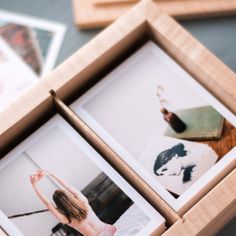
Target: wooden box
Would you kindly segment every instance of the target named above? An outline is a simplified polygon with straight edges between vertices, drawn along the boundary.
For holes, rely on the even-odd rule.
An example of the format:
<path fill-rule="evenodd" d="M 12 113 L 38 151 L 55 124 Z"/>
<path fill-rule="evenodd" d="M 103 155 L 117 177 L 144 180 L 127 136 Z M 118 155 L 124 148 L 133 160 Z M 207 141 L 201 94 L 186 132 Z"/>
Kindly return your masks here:
<path fill-rule="evenodd" d="M 87 29 L 103 27 L 108 25 L 119 17 L 138 2 L 140 0 L 72 0 L 72 3 L 74 15 L 74 21 L 77 26 L 81 29 Z M 155 4 L 156 4 L 164 11 L 170 15 L 177 19 L 183 20 L 192 19 L 203 18 L 214 16 L 219 16 L 226 15 L 235 14 L 236 10 L 236 0 L 209 0 L 205 1 L 199 0 L 154 0 Z"/>
<path fill-rule="evenodd" d="M 236 215 L 236 164 L 235 160 L 216 177 L 183 208 L 179 212 L 175 211 L 134 171 L 85 123 L 67 106 L 81 95 L 146 41 L 151 40 L 158 45 L 167 53 L 199 83 L 229 109 L 232 113 L 236 114 L 236 75 L 170 17 L 164 13 L 151 1 L 145 0 L 140 3 L 73 55 L 53 71 L 48 77 L 41 81 L 0 114 L 0 156 L 2 157 L 58 111 L 77 131 L 81 133 L 88 142 L 112 165 L 166 218 L 167 228 L 163 235 L 212 235 Z"/>

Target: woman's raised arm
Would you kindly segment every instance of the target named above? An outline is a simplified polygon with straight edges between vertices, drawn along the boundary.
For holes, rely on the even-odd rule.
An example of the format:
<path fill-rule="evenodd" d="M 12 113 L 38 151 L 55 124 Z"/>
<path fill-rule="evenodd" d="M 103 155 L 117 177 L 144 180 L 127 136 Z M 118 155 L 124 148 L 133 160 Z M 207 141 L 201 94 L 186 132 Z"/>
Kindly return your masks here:
<path fill-rule="evenodd" d="M 88 199 L 80 192 L 74 187 L 72 186 L 62 179 L 51 173 L 48 174 L 53 178 L 63 187 L 68 191 L 75 197 L 81 199 L 83 201 L 88 202 Z"/>
<path fill-rule="evenodd" d="M 68 221 L 66 217 L 57 210 L 54 206 L 46 197 L 40 190 L 37 185 L 38 182 L 45 176 L 45 172 L 39 171 L 37 171 L 36 174 L 32 175 L 30 175 L 30 181 L 32 185 L 35 192 L 41 201 L 48 209 L 61 223 L 66 224 Z"/>

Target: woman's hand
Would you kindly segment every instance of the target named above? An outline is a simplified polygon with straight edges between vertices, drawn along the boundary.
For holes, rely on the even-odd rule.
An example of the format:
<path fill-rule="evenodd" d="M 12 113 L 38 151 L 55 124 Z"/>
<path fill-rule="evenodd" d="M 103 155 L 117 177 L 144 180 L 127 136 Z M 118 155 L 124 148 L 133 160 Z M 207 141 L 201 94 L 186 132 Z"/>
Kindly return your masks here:
<path fill-rule="evenodd" d="M 45 177 L 45 176 L 49 175 L 49 172 L 45 170 L 38 170 L 36 173 L 41 177 Z"/>
<path fill-rule="evenodd" d="M 37 174 L 33 174 L 35 175 L 30 175 L 30 181 L 33 186 L 34 186 L 39 182 L 42 177 L 41 177 Z"/>
<path fill-rule="evenodd" d="M 37 186 L 36 185 L 41 179 L 47 175 L 48 175 L 48 172 L 44 170 L 38 170 L 34 175 L 30 175 L 30 181 L 33 186 Z"/>

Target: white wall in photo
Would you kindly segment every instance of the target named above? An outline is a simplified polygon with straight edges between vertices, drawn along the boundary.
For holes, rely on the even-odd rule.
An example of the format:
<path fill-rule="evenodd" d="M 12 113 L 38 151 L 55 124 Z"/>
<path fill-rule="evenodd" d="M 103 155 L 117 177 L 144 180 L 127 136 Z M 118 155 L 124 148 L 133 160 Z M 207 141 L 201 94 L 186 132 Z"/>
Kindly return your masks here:
<path fill-rule="evenodd" d="M 36 164 L 41 168 L 52 172 L 58 176 L 64 179 L 69 183 L 76 187 L 77 189 L 81 190 L 85 187 L 97 176 L 102 172 L 78 147 L 68 136 L 64 134 L 60 128 L 54 128 L 28 149 L 26 152 Z"/>
<path fill-rule="evenodd" d="M 35 194 L 33 190 L 29 179 L 29 175 L 35 173 L 36 169 L 33 162 L 24 154 L 20 156 L 6 167 L 0 171 L 0 187 L 1 191 L 0 198 L 0 208 L 8 217 L 13 215 L 26 213 L 41 210 L 46 208 L 38 199 Z M 52 192 L 55 187 L 53 185 L 50 181 L 42 181 L 39 187 L 43 189 L 45 194 L 48 195 Z"/>
<path fill-rule="evenodd" d="M 29 175 L 34 173 L 36 171 L 36 167 L 30 158 L 24 153 L 15 160 L 10 163 L 7 167 L 3 168 L 0 172 L 0 187 L 1 191 L 0 198 L 0 208 L 6 215 L 8 217 L 15 215 L 23 214 L 45 209 L 45 207 L 37 197 L 30 183 Z M 21 216 L 11 219 L 11 220 L 19 229 L 24 235 L 28 236 L 33 235 L 28 233 L 33 227 L 34 236 L 50 235 L 51 230 L 58 222 L 55 217 L 50 217 L 48 212 L 43 214 L 34 214 L 27 216 Z M 54 184 L 48 179 L 44 179 L 40 184 L 40 188 L 44 190 L 45 195 L 50 198 L 55 188 Z M 46 234 L 42 234 L 43 231 Z M 37 218 L 37 221 L 34 220 Z"/>
<path fill-rule="evenodd" d="M 57 127 L 52 129 L 29 148 L 14 160 L 12 161 L 0 171 L 0 187 L 1 191 L 0 198 L 0 208 L 8 217 L 10 216 L 28 213 L 46 209 L 39 199 L 36 195 L 29 180 L 29 175 L 34 173 L 39 169 L 44 169 L 52 172 L 80 190 L 87 186 L 101 171 L 78 147 L 59 127 Z M 52 229 L 59 221 L 49 212 L 44 213 L 38 213 L 27 216 L 22 216 L 12 219 L 12 222 L 27 236 L 31 236 L 33 231 L 35 236 L 50 235 Z M 39 187 L 46 196 L 52 201 L 52 197 L 53 193 L 58 186 L 48 177 L 39 182 Z"/>
<path fill-rule="evenodd" d="M 51 230 L 54 226 L 58 224 L 58 222 L 56 218 L 50 213 L 49 212 L 45 212 L 43 213 L 35 214 L 30 216 L 26 216 L 18 218 L 12 219 L 12 221 L 16 227 L 17 227 L 23 232 L 25 236 L 48 236 L 52 234 Z"/>
<path fill-rule="evenodd" d="M 208 105 L 196 92 L 181 79 L 180 75 L 169 66 L 157 53 L 151 52 L 156 48 L 151 44 L 147 44 L 119 67 L 112 72 L 97 86 L 89 93 L 86 96 L 83 107 L 99 125 L 103 128 L 120 144 L 133 156 L 137 158 L 152 140 L 158 136 L 162 135 L 167 126 L 160 111 L 161 107 L 156 94 L 158 86 L 162 86 L 161 96 L 168 102 L 164 106 L 172 111 Z"/>

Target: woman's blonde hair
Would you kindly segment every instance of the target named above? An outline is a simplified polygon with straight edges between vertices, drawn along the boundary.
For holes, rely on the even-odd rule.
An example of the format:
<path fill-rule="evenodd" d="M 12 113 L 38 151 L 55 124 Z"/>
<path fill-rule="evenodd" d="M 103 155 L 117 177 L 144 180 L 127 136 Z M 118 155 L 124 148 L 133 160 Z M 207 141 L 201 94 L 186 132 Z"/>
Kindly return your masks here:
<path fill-rule="evenodd" d="M 87 218 L 88 212 L 87 206 L 85 203 L 69 194 L 64 190 L 59 190 L 61 189 L 57 190 L 56 190 L 53 195 L 53 199 L 57 207 L 57 208 L 60 212 L 61 213 L 66 216 L 69 221 L 70 224 L 73 218 L 74 219 L 75 219 L 79 221 L 79 222 Z"/>

